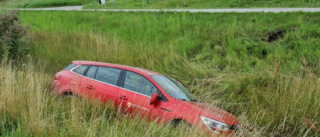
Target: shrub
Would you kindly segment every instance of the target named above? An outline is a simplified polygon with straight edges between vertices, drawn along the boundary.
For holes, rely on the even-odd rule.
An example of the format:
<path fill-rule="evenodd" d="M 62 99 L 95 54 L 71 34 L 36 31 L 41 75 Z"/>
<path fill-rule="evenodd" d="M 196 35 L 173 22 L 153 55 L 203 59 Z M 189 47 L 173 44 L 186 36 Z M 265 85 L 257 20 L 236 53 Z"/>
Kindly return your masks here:
<path fill-rule="evenodd" d="M 0 15 L 0 56 L 1 58 L 6 57 L 16 58 L 21 55 L 25 54 L 27 48 L 26 39 L 25 41 L 26 33 L 26 32 L 28 28 L 22 24 L 18 17 L 19 13 L 18 11 L 10 11 L 12 12 L 8 12 L 1 14 Z"/>

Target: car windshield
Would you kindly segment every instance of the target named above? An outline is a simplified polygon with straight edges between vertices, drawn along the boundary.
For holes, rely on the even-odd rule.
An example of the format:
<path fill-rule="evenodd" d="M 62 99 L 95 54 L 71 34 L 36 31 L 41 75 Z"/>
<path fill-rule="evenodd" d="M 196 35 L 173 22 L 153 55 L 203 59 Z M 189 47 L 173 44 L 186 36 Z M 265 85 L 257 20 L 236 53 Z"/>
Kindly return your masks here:
<path fill-rule="evenodd" d="M 177 81 L 169 77 L 162 76 L 158 75 L 152 75 L 154 76 L 150 76 L 169 94 L 169 95 L 175 98 L 185 101 L 197 101 L 197 99 L 181 84 Z"/>

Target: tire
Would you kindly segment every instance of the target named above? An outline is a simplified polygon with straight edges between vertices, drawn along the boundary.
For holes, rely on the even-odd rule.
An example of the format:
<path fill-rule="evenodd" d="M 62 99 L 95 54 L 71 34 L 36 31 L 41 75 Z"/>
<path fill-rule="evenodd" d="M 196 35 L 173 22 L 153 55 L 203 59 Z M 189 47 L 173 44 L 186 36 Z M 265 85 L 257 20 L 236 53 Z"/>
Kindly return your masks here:
<path fill-rule="evenodd" d="M 187 128 L 192 127 L 192 125 L 186 121 L 181 119 L 175 119 L 170 122 L 170 126 L 173 128 L 182 127 L 189 127 Z"/>
<path fill-rule="evenodd" d="M 65 92 L 62 94 L 62 98 L 72 98 L 77 97 L 77 95 L 70 91 L 66 91 L 68 92 Z"/>

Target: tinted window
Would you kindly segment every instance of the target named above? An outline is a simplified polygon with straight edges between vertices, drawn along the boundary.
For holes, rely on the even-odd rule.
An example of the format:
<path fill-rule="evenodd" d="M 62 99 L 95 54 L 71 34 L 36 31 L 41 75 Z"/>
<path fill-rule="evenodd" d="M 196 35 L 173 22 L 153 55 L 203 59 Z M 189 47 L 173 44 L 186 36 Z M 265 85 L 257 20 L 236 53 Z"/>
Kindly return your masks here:
<path fill-rule="evenodd" d="M 64 70 L 70 70 L 78 65 L 75 64 L 70 64 L 70 65 L 63 69 Z"/>
<path fill-rule="evenodd" d="M 90 66 L 90 67 L 87 72 L 86 75 L 87 77 L 91 78 L 95 78 L 95 75 L 98 67 L 96 66 Z"/>
<path fill-rule="evenodd" d="M 73 71 L 79 74 L 83 75 L 85 71 L 88 67 L 89 66 L 84 65 L 82 66 L 80 66 L 74 69 Z"/>
<path fill-rule="evenodd" d="M 157 92 L 158 89 L 146 78 L 143 76 L 139 75 L 139 74 L 128 71 L 126 74 L 125 78 L 124 87 L 125 88 L 148 96 L 152 96 L 152 94 Z"/>
<path fill-rule="evenodd" d="M 98 70 L 96 76 L 95 80 L 96 79 L 100 81 L 108 83 L 113 85 L 117 85 L 117 80 L 118 82 L 119 75 L 121 71 L 120 69 L 111 68 L 105 67 L 98 67 Z"/>

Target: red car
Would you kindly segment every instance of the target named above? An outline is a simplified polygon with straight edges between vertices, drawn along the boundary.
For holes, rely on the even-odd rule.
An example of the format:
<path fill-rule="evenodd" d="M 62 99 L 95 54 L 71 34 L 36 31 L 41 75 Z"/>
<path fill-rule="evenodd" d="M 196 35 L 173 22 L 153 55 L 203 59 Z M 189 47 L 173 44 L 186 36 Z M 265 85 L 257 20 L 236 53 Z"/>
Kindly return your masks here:
<path fill-rule="evenodd" d="M 103 102 L 113 101 L 116 107 L 120 107 L 127 112 L 131 113 L 138 112 L 144 116 L 148 116 L 148 120 L 155 119 L 160 123 L 171 123 L 176 124 L 183 121 L 196 126 L 202 126 L 203 128 L 219 134 L 228 134 L 233 133 L 238 128 L 239 122 L 235 116 L 221 109 L 199 101 L 184 87 L 182 83 L 171 78 L 158 73 L 139 68 L 127 66 L 105 63 L 86 61 L 73 61 L 72 64 L 56 74 L 52 87 L 53 91 L 58 91 L 60 94 L 65 95 L 76 94 L 80 96 L 85 96 L 94 99 L 99 99 Z"/>

